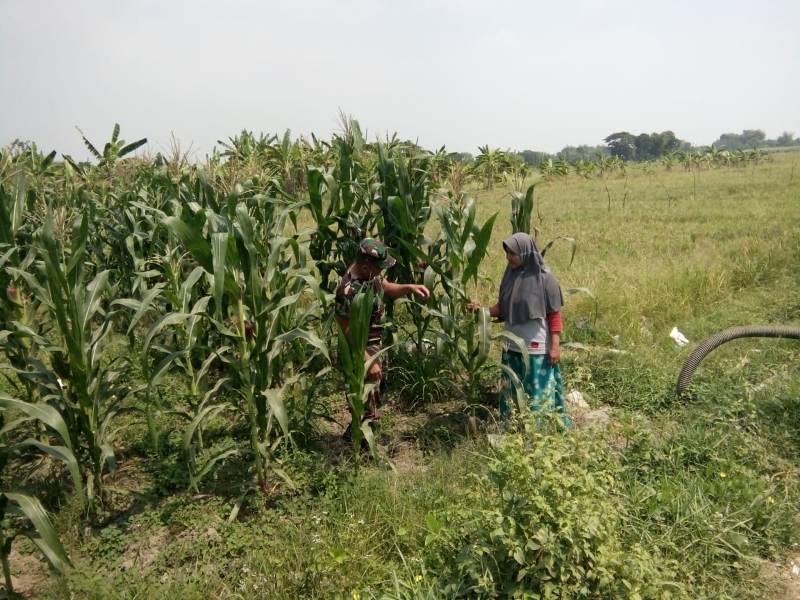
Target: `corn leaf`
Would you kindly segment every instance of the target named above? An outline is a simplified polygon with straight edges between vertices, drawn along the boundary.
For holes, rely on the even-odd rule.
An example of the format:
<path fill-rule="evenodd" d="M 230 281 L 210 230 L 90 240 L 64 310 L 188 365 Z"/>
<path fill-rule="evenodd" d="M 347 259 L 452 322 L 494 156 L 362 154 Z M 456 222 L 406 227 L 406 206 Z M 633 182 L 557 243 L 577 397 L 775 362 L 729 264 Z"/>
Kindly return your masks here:
<path fill-rule="evenodd" d="M 62 416 L 56 409 L 49 405 L 40 403 L 32 403 L 16 399 L 0 393 L 0 408 L 20 411 L 27 415 L 44 423 L 57 432 L 68 448 L 72 450 L 72 442 L 68 427 Z"/>
<path fill-rule="evenodd" d="M 29 535 L 30 539 L 37 545 L 55 571 L 62 574 L 72 565 L 57 535 L 47 514 L 38 499 L 26 495 L 8 492 L 4 494 L 12 504 L 18 506 L 18 511 L 9 507 L 9 512 L 17 512 L 25 516 L 33 525 L 38 535 Z"/>
<path fill-rule="evenodd" d="M 74 484 L 76 493 L 82 505 L 84 505 L 86 500 L 83 493 L 83 485 L 79 465 L 75 456 L 71 450 L 64 446 L 54 446 L 29 438 L 20 443 L 21 446 L 32 446 L 38 449 L 52 457 L 57 459 L 64 463 L 70 473 Z"/>

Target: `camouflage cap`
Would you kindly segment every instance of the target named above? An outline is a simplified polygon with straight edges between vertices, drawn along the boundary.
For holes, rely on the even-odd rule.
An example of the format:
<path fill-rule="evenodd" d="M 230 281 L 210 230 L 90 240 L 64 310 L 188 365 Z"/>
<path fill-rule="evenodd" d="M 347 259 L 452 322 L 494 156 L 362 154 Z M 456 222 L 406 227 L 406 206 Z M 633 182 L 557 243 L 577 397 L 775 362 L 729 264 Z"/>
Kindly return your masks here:
<path fill-rule="evenodd" d="M 390 255 L 387 247 L 382 241 L 372 238 L 364 238 L 359 245 L 359 252 L 361 256 L 367 257 L 379 263 L 382 267 L 387 268 L 393 266 L 396 262 L 395 258 Z"/>

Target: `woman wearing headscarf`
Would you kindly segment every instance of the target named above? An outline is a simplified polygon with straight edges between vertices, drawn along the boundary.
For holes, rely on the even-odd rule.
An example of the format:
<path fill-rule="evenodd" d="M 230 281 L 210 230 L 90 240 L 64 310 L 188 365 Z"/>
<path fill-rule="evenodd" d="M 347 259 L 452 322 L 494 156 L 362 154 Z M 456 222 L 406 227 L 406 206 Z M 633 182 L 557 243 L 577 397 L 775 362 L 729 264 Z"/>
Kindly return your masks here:
<path fill-rule="evenodd" d="M 490 315 L 505 323 L 506 330 L 521 338 L 527 351 L 527 356 L 521 355 L 516 346 L 505 342 L 502 355 L 502 363 L 514 371 L 523 384 L 531 409 L 535 411 L 549 410 L 561 413 L 565 424 L 570 425 L 565 411 L 563 382 L 560 366 L 560 335 L 563 330 L 560 311 L 563 304 L 563 296 L 557 279 L 545 264 L 542 256 L 531 236 L 520 231 L 503 241 L 503 246 L 506 254 L 507 264 L 500 286 L 498 302 L 489 308 Z M 500 400 L 500 413 L 503 418 L 509 418 L 511 405 L 508 381 Z"/>

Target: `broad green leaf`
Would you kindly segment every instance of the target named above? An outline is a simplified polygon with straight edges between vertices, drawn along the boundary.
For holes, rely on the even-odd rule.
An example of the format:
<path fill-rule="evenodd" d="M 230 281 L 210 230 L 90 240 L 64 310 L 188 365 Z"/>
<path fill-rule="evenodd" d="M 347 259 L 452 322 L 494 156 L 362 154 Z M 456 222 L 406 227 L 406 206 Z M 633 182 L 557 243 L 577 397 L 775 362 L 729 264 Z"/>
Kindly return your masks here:
<path fill-rule="evenodd" d="M 4 493 L 11 503 L 17 506 L 20 512 L 33 524 L 38 536 L 31 536 L 32 541 L 36 544 L 43 553 L 54 570 L 62 574 L 72 565 L 57 535 L 47 514 L 38 499 L 26 495 L 15 493 Z"/>
<path fill-rule="evenodd" d="M 468 260 L 467 266 L 462 277 L 462 283 L 465 284 L 471 278 L 477 279 L 478 269 L 479 265 L 486 253 L 497 214 L 497 212 L 488 219 L 475 237 L 475 247 Z"/>
<path fill-rule="evenodd" d="M 230 448 L 217 451 L 206 458 L 201 467 L 197 472 L 191 475 L 191 485 L 195 490 L 199 484 L 210 472 L 216 464 L 232 456 L 239 454 L 239 449 L 235 448 Z"/>
<path fill-rule="evenodd" d="M 100 459 L 100 467 L 101 471 L 107 464 L 109 472 L 113 473 L 117 470 L 117 465 L 115 453 L 112 447 L 107 442 L 100 445 L 101 452 Z"/>
<path fill-rule="evenodd" d="M 493 339 L 500 339 L 510 344 L 514 349 L 514 351 L 524 356 L 528 356 L 528 349 L 522 339 L 509 331 L 503 331 L 496 333 L 493 337 Z M 522 361 L 525 372 L 527 372 L 528 364 L 527 360 Z"/>
<path fill-rule="evenodd" d="M 569 266 L 573 263 L 576 251 L 577 245 L 576 239 L 568 236 L 560 236 L 547 243 L 541 251 L 541 255 L 544 257 L 548 249 L 549 249 L 554 245 L 556 241 L 563 240 L 569 243 L 571 250 Z"/>
<path fill-rule="evenodd" d="M 213 405 L 205 407 L 194 417 L 184 433 L 183 444 L 184 452 L 189 453 L 192 445 L 195 434 L 204 422 L 212 418 L 221 412 L 232 408 L 230 404 L 225 403 L 223 404 Z"/>
<path fill-rule="evenodd" d="M 151 307 L 154 301 L 160 294 L 164 286 L 163 284 L 158 284 L 146 291 L 141 300 L 129 299 L 123 299 L 115 300 L 111 305 L 121 305 L 136 311 L 130 322 L 129 326 L 126 332 L 129 336 L 138 322 Z"/>
<path fill-rule="evenodd" d="M 301 339 L 318 350 L 329 362 L 330 359 L 327 346 L 324 341 L 315 334 L 307 330 L 296 328 L 274 338 L 276 342 L 287 342 L 296 339 Z"/>
<path fill-rule="evenodd" d="M 361 422 L 360 429 L 364 438 L 367 442 L 371 452 L 374 454 L 376 449 L 374 433 L 371 427 L 370 420 L 366 420 Z"/>
<path fill-rule="evenodd" d="M 202 227 L 195 226 L 191 226 L 177 217 L 167 217 L 163 222 L 167 227 L 181 242 L 199 264 L 209 273 L 213 273 L 212 255 L 210 245 L 203 236 L 202 231 Z"/>
<path fill-rule="evenodd" d="M 25 446 L 33 446 L 52 457 L 57 459 L 64 463 L 70 473 L 74 483 L 75 491 L 82 505 L 84 505 L 86 500 L 83 493 L 83 482 L 80 471 L 79 465 L 75 456 L 71 450 L 65 446 L 53 446 L 30 438 L 23 441 L 20 445 Z"/>
<path fill-rule="evenodd" d="M 215 305 L 215 313 L 219 319 L 222 314 L 222 301 L 225 289 L 226 261 L 226 255 L 228 244 L 228 233 L 213 233 L 211 236 L 211 246 L 213 261 L 213 275 L 214 279 L 213 288 L 213 294 Z"/>
<path fill-rule="evenodd" d="M 289 435 L 289 425 L 288 416 L 285 405 L 281 397 L 282 396 L 283 388 L 272 388 L 262 392 L 267 399 L 271 412 L 275 417 L 279 424 L 285 437 Z"/>
<path fill-rule="evenodd" d="M 143 138 L 131 143 L 124 146 L 119 150 L 118 157 L 121 158 L 137 149 L 141 146 L 147 143 L 147 138 Z"/>
<path fill-rule="evenodd" d="M 72 450 L 72 442 L 68 428 L 62 416 L 56 409 L 49 405 L 40 403 L 35 404 L 16 399 L 0 393 L 0 408 L 16 410 L 22 412 L 27 415 L 44 423 L 57 432 L 67 447 Z"/>
<path fill-rule="evenodd" d="M 525 392 L 523 383 L 515 372 L 507 365 L 500 365 L 501 369 L 507 378 L 506 384 L 510 386 L 510 391 L 516 403 L 519 410 L 523 413 L 529 410 L 527 395 Z"/>
<path fill-rule="evenodd" d="M 151 328 L 148 332 L 145 339 L 142 352 L 147 355 L 152 341 L 164 328 L 173 326 L 183 322 L 191 316 L 185 313 L 168 313 L 159 319 Z"/>

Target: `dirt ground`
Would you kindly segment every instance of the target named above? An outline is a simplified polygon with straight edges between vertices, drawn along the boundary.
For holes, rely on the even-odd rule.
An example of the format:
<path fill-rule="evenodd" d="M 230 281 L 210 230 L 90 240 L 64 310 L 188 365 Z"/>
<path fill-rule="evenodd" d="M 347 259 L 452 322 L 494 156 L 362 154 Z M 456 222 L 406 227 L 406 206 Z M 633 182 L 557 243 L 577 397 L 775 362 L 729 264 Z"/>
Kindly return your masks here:
<path fill-rule="evenodd" d="M 13 586 L 16 593 L 27 599 L 37 598 L 43 586 L 47 584 L 49 576 L 48 570 L 46 564 L 35 554 L 23 554 L 13 547 L 9 557 L 9 561 L 11 569 Z M 3 592 L 0 592 L 0 597 L 5 598 Z"/>
<path fill-rule="evenodd" d="M 761 573 L 761 577 L 769 584 L 772 593 L 771 600 L 800 600 L 800 554 L 797 554 L 782 563 L 766 562 L 762 568 Z"/>

